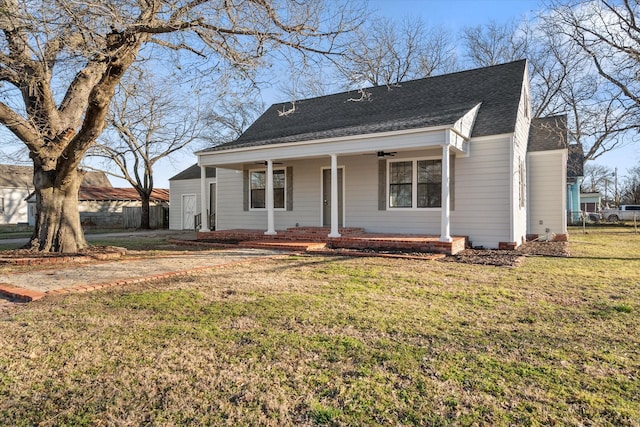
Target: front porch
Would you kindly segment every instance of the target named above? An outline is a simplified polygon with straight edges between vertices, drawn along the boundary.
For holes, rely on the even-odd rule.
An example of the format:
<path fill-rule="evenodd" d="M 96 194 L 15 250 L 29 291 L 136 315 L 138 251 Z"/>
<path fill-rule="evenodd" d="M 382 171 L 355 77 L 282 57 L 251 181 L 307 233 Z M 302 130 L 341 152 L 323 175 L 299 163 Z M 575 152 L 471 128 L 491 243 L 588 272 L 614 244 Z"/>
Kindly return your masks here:
<path fill-rule="evenodd" d="M 467 237 L 459 236 L 452 237 L 450 242 L 442 242 L 439 236 L 407 234 L 368 233 L 362 228 L 339 228 L 340 237 L 327 237 L 331 230 L 324 227 L 294 227 L 279 231 L 274 235 L 266 235 L 264 230 L 248 229 L 239 229 L 197 232 L 197 241 L 229 242 L 246 247 L 275 248 L 301 250 L 320 250 L 325 248 L 338 249 L 353 249 L 364 250 L 420 252 L 453 255 L 465 249 L 467 241 Z"/>

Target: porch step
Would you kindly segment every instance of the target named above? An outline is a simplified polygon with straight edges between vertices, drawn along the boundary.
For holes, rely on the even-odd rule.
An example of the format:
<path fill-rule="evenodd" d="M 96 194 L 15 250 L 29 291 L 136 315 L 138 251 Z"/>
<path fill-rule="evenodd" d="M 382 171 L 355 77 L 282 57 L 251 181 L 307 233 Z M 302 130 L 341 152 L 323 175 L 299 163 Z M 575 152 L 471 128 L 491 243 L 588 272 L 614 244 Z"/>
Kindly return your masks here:
<path fill-rule="evenodd" d="M 307 251 L 322 250 L 326 248 L 326 243 L 322 242 L 302 241 L 291 241 L 280 239 L 274 239 L 272 240 L 257 240 L 243 241 L 238 243 L 238 246 L 247 248 L 262 249 L 290 250 L 303 252 Z"/>
<path fill-rule="evenodd" d="M 285 229 L 285 234 L 289 234 L 297 236 L 302 235 L 318 236 L 324 238 L 331 232 L 331 229 L 327 227 L 293 227 Z M 360 227 L 346 227 L 344 228 L 339 228 L 339 233 L 344 236 L 355 235 L 359 235 L 364 233 L 364 228 Z"/>
<path fill-rule="evenodd" d="M 381 251 L 405 251 L 425 253 L 455 254 L 465 249 L 468 238 L 462 236 L 455 236 L 452 242 L 441 242 L 438 236 L 403 234 L 366 233 L 360 228 L 350 228 L 340 229 L 342 236 L 338 238 L 328 238 L 329 229 L 322 227 L 297 227 L 286 230 L 280 230 L 277 235 L 265 235 L 263 230 L 246 230 L 240 229 L 206 232 L 199 232 L 197 238 L 202 241 L 229 244 L 237 244 L 244 247 L 267 248 L 300 251 L 321 251 L 327 247 L 334 249 L 347 249 Z"/>

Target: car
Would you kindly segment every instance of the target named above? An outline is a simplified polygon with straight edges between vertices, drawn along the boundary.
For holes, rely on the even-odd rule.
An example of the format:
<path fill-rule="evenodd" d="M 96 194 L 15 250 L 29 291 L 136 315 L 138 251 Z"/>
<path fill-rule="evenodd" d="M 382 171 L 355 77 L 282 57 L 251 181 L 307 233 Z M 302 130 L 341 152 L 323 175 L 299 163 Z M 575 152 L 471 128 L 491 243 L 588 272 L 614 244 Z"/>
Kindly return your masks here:
<path fill-rule="evenodd" d="M 627 221 L 631 221 L 640 219 L 640 205 L 620 205 L 619 209 L 606 209 L 602 211 L 602 217 L 609 222 Z"/>
<path fill-rule="evenodd" d="M 599 223 L 602 221 L 602 217 L 601 213 L 593 212 L 585 212 L 585 214 L 589 222 L 594 223 Z"/>

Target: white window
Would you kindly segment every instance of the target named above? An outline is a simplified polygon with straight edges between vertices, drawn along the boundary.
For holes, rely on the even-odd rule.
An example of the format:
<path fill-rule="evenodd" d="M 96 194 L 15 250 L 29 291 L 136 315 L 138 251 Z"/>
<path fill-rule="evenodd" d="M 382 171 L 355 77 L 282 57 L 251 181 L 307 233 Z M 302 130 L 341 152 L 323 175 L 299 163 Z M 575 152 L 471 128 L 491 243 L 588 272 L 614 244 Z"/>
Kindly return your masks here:
<path fill-rule="evenodd" d="M 266 209 L 266 171 L 264 170 L 250 171 L 250 205 L 252 209 Z M 285 169 L 279 169 L 273 171 L 274 208 L 279 209 L 285 209 L 285 190 L 286 186 Z"/>
<path fill-rule="evenodd" d="M 417 161 L 418 173 L 418 179 L 417 183 L 418 187 L 417 200 L 417 207 L 421 208 L 436 207 L 441 207 L 442 185 L 442 160 L 423 160 L 421 161 Z"/>
<path fill-rule="evenodd" d="M 432 159 L 428 160 L 394 161 L 389 162 L 389 208 L 437 208 L 441 207 L 442 181 L 442 163 L 441 159 Z"/>
<path fill-rule="evenodd" d="M 389 174 L 389 195 L 390 207 L 397 208 L 412 207 L 413 181 L 413 162 L 409 161 L 404 161 L 402 162 L 394 162 L 390 163 Z"/>
<path fill-rule="evenodd" d="M 0 197 L 0 213 L 4 213 L 4 197 Z"/>

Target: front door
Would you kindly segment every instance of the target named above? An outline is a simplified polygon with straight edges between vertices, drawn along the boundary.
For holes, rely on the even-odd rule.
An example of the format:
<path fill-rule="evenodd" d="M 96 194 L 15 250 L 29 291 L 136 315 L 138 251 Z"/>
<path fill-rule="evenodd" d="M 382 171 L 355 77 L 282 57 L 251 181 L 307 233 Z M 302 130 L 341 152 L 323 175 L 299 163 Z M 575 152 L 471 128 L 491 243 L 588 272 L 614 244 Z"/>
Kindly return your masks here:
<path fill-rule="evenodd" d="M 323 227 L 331 227 L 331 169 L 323 169 L 322 186 L 322 203 L 323 207 L 322 212 L 322 221 Z M 338 172 L 338 226 L 343 228 L 343 169 L 339 167 Z"/>
<path fill-rule="evenodd" d="M 188 230 L 194 229 L 195 225 L 194 219 L 196 210 L 196 195 L 182 195 L 183 219 L 183 229 Z"/>

